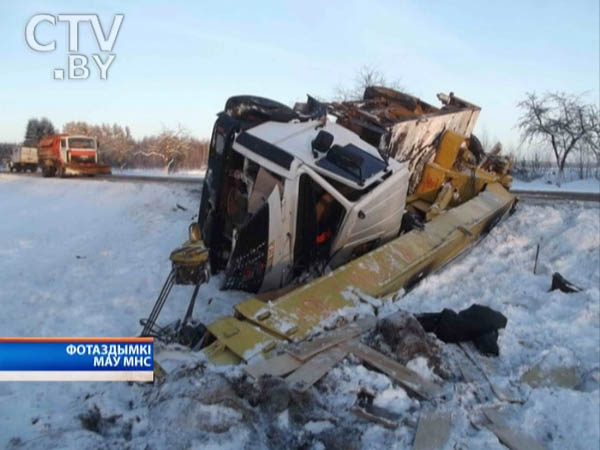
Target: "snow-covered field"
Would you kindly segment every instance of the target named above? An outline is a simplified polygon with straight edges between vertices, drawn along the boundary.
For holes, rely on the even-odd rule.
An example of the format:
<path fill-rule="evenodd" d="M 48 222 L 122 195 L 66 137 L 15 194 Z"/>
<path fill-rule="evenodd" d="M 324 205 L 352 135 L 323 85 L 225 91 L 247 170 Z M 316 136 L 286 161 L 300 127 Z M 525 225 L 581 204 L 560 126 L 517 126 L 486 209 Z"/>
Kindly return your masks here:
<path fill-rule="evenodd" d="M 530 434 L 548 448 L 599 448 L 600 432 L 600 211 L 595 203 L 564 202 L 559 204 L 520 204 L 515 214 L 496 227 L 482 243 L 443 271 L 424 280 L 418 287 L 385 309 L 403 308 L 413 312 L 434 312 L 446 307 L 458 310 L 477 302 L 503 312 L 509 323 L 499 336 L 500 357 L 478 359 L 495 386 L 522 403 L 506 403 L 493 396 L 483 401 L 480 394 L 490 390 L 483 381 L 444 381 L 445 397 L 437 402 L 437 409 L 452 412 L 452 428 L 447 448 L 503 448 L 489 430 L 472 426 L 482 403 L 500 405 L 510 424 Z M 304 396 L 297 399 L 277 385 L 258 401 L 249 401 L 260 386 L 249 383 L 238 368 L 221 369 L 208 365 L 200 356 L 167 348 L 156 355 L 169 374 L 161 386 L 113 383 L 0 383 L 0 448 L 103 448 L 316 448 L 411 448 L 420 412 L 435 405 L 411 398 L 384 375 L 368 369 L 352 358 L 345 360 Z M 199 187 L 109 182 L 85 179 L 49 179 L 0 175 L 0 336 L 122 336 L 139 334 L 138 319 L 147 315 L 169 270 L 168 253 L 186 238 L 187 227 L 198 211 Z M 402 414 L 402 424 L 393 431 L 366 421 L 348 412 L 361 386 L 376 393 L 375 404 Z M 207 322 L 225 313 L 246 294 L 217 291 L 218 278 L 201 289 L 200 299 L 214 298 L 208 307 L 197 305 L 198 317 Z M 568 369 L 577 379 L 569 389 L 552 384 L 531 387 L 520 379 L 533 367 L 546 374 L 557 368 Z M 164 323 L 183 314 L 191 289 L 178 286 L 160 318 Z M 579 293 L 547 292 L 555 270 L 585 290 Z M 430 373 L 423 360 L 415 359 L 408 365 L 426 376 Z M 440 344 L 450 359 L 461 357 L 455 345 Z M 537 274 L 532 273 L 536 244 L 541 243 Z M 96 417 L 85 429 L 80 415 Z"/>

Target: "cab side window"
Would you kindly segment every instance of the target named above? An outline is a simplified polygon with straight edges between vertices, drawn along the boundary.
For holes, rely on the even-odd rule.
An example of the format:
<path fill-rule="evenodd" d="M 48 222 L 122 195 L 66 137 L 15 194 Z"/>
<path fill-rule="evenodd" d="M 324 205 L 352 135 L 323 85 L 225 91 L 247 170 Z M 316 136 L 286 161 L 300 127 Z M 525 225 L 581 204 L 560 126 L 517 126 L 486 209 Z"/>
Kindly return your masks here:
<path fill-rule="evenodd" d="M 65 149 L 67 148 L 66 139 L 61 139 L 61 149 Z"/>

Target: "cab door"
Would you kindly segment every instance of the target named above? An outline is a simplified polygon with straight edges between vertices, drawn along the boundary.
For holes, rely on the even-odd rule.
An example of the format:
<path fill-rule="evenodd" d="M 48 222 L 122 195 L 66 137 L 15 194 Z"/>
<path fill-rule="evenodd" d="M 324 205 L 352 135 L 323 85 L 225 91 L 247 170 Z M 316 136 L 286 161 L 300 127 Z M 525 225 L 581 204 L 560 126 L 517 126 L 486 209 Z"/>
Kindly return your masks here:
<path fill-rule="evenodd" d="M 279 186 L 275 186 L 265 203 L 252 215 L 248 221 L 236 230 L 231 255 L 227 263 L 224 282 L 222 288 L 242 290 L 249 292 L 256 292 L 274 289 L 281 287 L 285 266 L 283 257 L 285 252 L 286 241 L 282 223 L 281 200 Z"/>
<path fill-rule="evenodd" d="M 267 257 L 264 278 L 260 290 L 263 291 L 280 288 L 282 285 L 285 267 L 284 254 L 288 245 L 285 233 L 283 227 L 283 222 L 280 191 L 278 185 L 276 185 L 268 198 L 267 205 L 269 209 L 269 223 L 268 234 Z"/>

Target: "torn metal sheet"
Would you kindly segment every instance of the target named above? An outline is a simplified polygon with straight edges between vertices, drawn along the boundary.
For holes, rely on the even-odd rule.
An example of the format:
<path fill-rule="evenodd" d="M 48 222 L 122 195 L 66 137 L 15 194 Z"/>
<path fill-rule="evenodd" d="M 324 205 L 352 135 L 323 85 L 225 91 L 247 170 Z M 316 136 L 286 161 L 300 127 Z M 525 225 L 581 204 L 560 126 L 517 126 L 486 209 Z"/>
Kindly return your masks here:
<path fill-rule="evenodd" d="M 494 408 L 484 408 L 483 412 L 489 422 L 483 424 L 494 433 L 502 443 L 512 450 L 543 450 L 546 448 L 531 436 L 520 431 L 513 426 L 507 424 L 503 416 Z"/>
<path fill-rule="evenodd" d="M 340 346 L 336 346 L 319 353 L 307 361 L 301 366 L 286 378 L 286 382 L 291 386 L 301 391 L 305 391 L 330 371 L 336 365 L 346 357 L 348 350 Z"/>
<path fill-rule="evenodd" d="M 450 435 L 451 423 L 452 425 L 450 412 L 429 411 L 425 411 L 421 413 L 413 445 L 414 450 L 428 450 L 443 449 Z"/>
<path fill-rule="evenodd" d="M 418 374 L 388 357 L 374 350 L 358 341 L 354 340 L 341 344 L 344 348 L 358 358 L 371 365 L 388 376 L 410 392 L 415 394 L 424 399 L 431 399 L 440 395 L 442 391 L 440 386 L 423 378 Z"/>

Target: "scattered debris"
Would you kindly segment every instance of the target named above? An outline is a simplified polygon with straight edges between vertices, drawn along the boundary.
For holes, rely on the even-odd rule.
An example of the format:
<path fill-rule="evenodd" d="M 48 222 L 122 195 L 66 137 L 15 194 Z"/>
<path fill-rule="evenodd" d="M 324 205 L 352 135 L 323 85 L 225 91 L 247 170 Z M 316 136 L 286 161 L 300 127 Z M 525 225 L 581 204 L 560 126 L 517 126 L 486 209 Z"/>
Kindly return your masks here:
<path fill-rule="evenodd" d="M 375 326 L 375 318 L 368 317 L 326 333 L 311 341 L 295 345 L 287 350 L 289 357 L 281 355 L 276 356 L 271 359 L 250 365 L 245 369 L 247 373 L 256 378 L 266 375 L 279 376 L 290 373 L 286 379 L 287 383 L 301 392 L 305 391 L 345 358 L 347 354 L 351 353 L 361 360 L 387 375 L 403 387 L 421 398 L 434 398 L 440 394 L 441 388 L 437 385 L 425 379 L 415 372 L 394 360 L 360 342 L 357 337 Z"/>
<path fill-rule="evenodd" d="M 131 439 L 131 432 L 132 422 L 127 422 L 117 423 L 122 417 L 122 413 L 104 417 L 96 404 L 94 404 L 93 407 L 86 412 L 79 415 L 78 417 L 83 428 L 106 437 L 113 435 L 117 435 L 125 437 L 127 439 Z"/>
<path fill-rule="evenodd" d="M 375 317 L 367 317 L 357 321 L 336 329 L 312 340 L 303 343 L 296 349 L 291 348 L 287 351 L 298 360 L 305 361 L 318 353 L 338 344 L 361 334 L 368 330 L 373 328 L 377 322 Z"/>
<path fill-rule="evenodd" d="M 503 314 L 485 306 L 475 304 L 458 313 L 449 309 L 445 309 L 440 313 L 427 313 L 416 315 L 417 319 L 427 332 L 433 332 L 442 342 L 453 343 L 472 341 L 482 354 L 499 356 L 499 349 L 497 343 L 498 329 L 506 327 L 507 319 Z"/>
<path fill-rule="evenodd" d="M 590 370 L 583 374 L 581 378 L 581 382 L 576 387 L 577 390 L 584 392 L 592 392 L 598 390 L 600 387 L 600 368 L 597 367 L 591 370 Z"/>
<path fill-rule="evenodd" d="M 308 389 L 328 372 L 333 367 L 344 359 L 347 354 L 347 350 L 341 347 L 337 346 L 328 349 L 316 355 L 306 362 L 285 379 L 291 386 L 295 386 L 298 390 L 303 391 Z"/>
<path fill-rule="evenodd" d="M 12 437 L 8 442 L 7 450 L 18 449 L 23 448 L 23 442 L 21 438 L 17 437 Z"/>
<path fill-rule="evenodd" d="M 447 412 L 441 412 L 437 411 L 423 411 L 420 418 L 413 445 L 414 450 L 426 450 L 439 449 L 443 448 L 449 437 L 451 426 L 451 414 Z"/>
<path fill-rule="evenodd" d="M 361 417 L 383 426 L 389 429 L 396 429 L 398 426 L 402 416 L 387 410 L 387 409 L 374 405 L 373 401 L 375 397 L 372 393 L 362 390 L 358 393 L 356 402 L 350 411 Z"/>
<path fill-rule="evenodd" d="M 502 415 L 495 408 L 484 408 L 483 412 L 488 421 L 483 424 L 498 437 L 499 441 L 512 450 L 544 450 L 544 447 L 531 436 L 520 431 L 511 425 L 508 425 Z"/>
<path fill-rule="evenodd" d="M 296 397 L 296 391 L 292 388 L 282 379 L 278 377 L 262 376 L 252 384 L 244 384 L 237 387 L 239 394 L 249 402 L 252 407 L 259 407 L 274 414 L 278 414 L 286 410 L 293 404 Z M 299 403 L 303 403 L 302 399 L 298 397 Z"/>
<path fill-rule="evenodd" d="M 575 367 L 559 367 L 547 370 L 542 369 L 538 366 L 534 366 L 521 377 L 521 381 L 533 387 L 548 386 L 557 386 L 570 389 L 574 388 L 580 384 L 581 380 Z"/>
<path fill-rule="evenodd" d="M 576 293 L 581 291 L 582 289 L 564 278 L 559 272 L 555 272 L 552 277 L 552 283 L 549 292 L 553 291 L 557 289 L 565 293 Z"/>
<path fill-rule="evenodd" d="M 158 361 L 154 360 L 153 370 L 154 372 L 154 380 L 159 383 L 163 381 L 167 375 L 167 373 Z"/>
<path fill-rule="evenodd" d="M 378 321 L 377 329 L 386 345 L 388 346 L 395 360 L 405 364 L 419 356 L 424 356 L 439 373 L 440 365 L 440 350 L 433 338 L 429 336 L 415 316 L 405 310 L 400 310 L 390 315 L 389 315 Z"/>
<path fill-rule="evenodd" d="M 178 203 L 176 203 L 177 210 L 178 209 L 179 209 L 183 211 L 187 211 L 188 209 Z"/>
<path fill-rule="evenodd" d="M 536 247 L 535 262 L 534 260 L 533 274 L 535 275 L 537 270 L 537 266 L 539 254 L 540 248 L 540 244 L 538 243 Z"/>
<path fill-rule="evenodd" d="M 410 393 L 416 394 L 419 398 L 428 399 L 435 398 L 441 394 L 441 388 L 436 384 L 426 380 L 416 373 L 401 364 L 363 344 L 356 340 L 342 344 L 346 349 L 355 356 L 385 374 L 398 383 Z"/>
<path fill-rule="evenodd" d="M 573 351 L 567 348 L 556 346 L 545 352 L 542 357 L 523 373 L 520 380 L 532 387 L 540 387 L 557 386 L 568 389 L 574 389 L 581 384 L 582 380 L 580 373 L 579 362 Z"/>
<path fill-rule="evenodd" d="M 284 353 L 265 360 L 246 366 L 245 371 L 254 378 L 257 379 L 264 375 L 269 375 L 279 377 L 284 376 L 297 369 L 303 362 L 286 353 Z"/>
<path fill-rule="evenodd" d="M 102 419 L 100 411 L 96 404 L 93 408 L 79 416 L 79 419 L 83 428 L 90 431 L 94 432 L 99 433 L 100 429 L 100 424 Z"/>
<path fill-rule="evenodd" d="M 525 400 L 519 396 L 508 393 L 492 382 L 487 372 L 478 360 L 478 356 L 471 351 L 468 344 L 462 343 L 457 344 L 467 358 L 483 377 L 490 389 L 492 394 L 501 402 L 520 404 L 525 403 Z M 470 372 L 468 368 L 462 365 L 460 369 L 465 379 L 470 382 L 474 382 L 476 379 L 473 372 Z"/>

